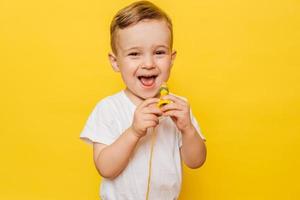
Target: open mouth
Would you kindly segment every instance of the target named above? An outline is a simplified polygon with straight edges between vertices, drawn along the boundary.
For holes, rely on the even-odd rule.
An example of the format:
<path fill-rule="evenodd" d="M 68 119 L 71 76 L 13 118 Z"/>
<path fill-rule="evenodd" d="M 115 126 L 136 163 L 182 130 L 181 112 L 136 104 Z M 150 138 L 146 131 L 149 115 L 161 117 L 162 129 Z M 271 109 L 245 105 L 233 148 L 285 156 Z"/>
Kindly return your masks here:
<path fill-rule="evenodd" d="M 148 87 L 149 87 L 153 86 L 157 77 L 157 75 L 140 75 L 142 76 L 138 76 L 138 78 L 142 84 L 143 86 Z"/>

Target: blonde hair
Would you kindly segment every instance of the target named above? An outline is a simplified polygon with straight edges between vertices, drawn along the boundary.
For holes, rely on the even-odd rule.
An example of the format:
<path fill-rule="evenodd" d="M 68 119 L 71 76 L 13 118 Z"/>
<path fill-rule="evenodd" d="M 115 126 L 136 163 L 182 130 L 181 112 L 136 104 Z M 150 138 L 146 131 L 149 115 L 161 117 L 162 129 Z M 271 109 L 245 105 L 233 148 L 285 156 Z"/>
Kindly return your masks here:
<path fill-rule="evenodd" d="M 138 1 L 133 3 L 118 11 L 116 15 L 114 17 L 111 23 L 110 30 L 110 35 L 111 37 L 110 42 L 112 51 L 116 54 L 117 54 L 116 45 L 115 46 L 116 34 L 116 30 L 119 29 L 123 29 L 132 25 L 134 25 L 141 21 L 146 19 L 165 20 L 170 30 L 171 36 L 170 46 L 172 50 L 173 42 L 173 29 L 172 22 L 168 15 L 162 10 L 158 7 L 152 3 L 148 1 Z"/>

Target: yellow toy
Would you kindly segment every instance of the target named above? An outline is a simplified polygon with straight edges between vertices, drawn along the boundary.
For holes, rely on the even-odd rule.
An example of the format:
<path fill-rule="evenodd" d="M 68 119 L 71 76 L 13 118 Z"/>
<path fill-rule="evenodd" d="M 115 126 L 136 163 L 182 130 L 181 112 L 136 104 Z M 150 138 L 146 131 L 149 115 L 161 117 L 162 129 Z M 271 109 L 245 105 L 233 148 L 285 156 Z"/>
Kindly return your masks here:
<path fill-rule="evenodd" d="M 157 105 L 160 109 L 161 107 L 168 104 L 172 102 L 171 100 L 163 99 L 161 99 L 165 96 L 169 94 L 169 91 L 166 83 L 163 83 L 161 86 L 159 91 L 160 95 L 160 100 Z"/>

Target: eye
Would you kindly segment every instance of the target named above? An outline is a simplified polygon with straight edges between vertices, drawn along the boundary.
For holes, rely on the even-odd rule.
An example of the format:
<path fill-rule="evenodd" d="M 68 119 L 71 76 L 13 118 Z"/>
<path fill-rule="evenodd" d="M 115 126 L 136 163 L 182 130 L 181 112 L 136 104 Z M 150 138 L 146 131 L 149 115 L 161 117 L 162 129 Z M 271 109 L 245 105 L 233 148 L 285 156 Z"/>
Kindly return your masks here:
<path fill-rule="evenodd" d="M 131 56 L 138 56 L 140 54 L 137 52 L 132 52 L 127 55 Z"/>
<path fill-rule="evenodd" d="M 159 51 L 154 52 L 158 55 L 166 54 L 164 53 L 166 52 L 161 50 Z"/>

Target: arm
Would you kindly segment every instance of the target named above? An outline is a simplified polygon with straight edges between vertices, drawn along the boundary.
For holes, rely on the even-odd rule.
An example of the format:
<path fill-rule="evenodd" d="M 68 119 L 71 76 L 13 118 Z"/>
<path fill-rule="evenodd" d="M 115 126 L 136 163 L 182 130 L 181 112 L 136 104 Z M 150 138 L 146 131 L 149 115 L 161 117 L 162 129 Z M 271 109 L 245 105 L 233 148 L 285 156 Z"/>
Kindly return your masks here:
<path fill-rule="evenodd" d="M 204 142 L 194 127 L 194 126 L 191 127 L 185 130 L 186 131 L 182 133 L 182 146 L 180 149 L 181 156 L 185 164 L 189 167 L 193 169 L 201 167 L 204 163 L 206 159 L 206 146 Z"/>
<path fill-rule="evenodd" d="M 98 143 L 94 143 L 94 162 L 99 174 L 103 177 L 112 179 L 118 176 L 123 170 L 127 165 L 130 157 L 136 145 L 140 138 L 136 136 L 131 127 L 130 127 L 113 143 L 111 145 L 107 145 Z"/>
<path fill-rule="evenodd" d="M 151 98 L 146 100 L 139 105 L 136 109 L 132 125 L 114 142 L 110 145 L 107 145 L 98 143 L 94 143 L 94 162 L 97 169 L 100 175 L 106 178 L 113 179 L 119 175 L 126 167 L 139 139 L 143 137 L 146 133 L 148 128 L 153 127 L 159 124 L 158 116 L 161 115 L 161 111 L 157 107 L 152 105 L 157 103 L 159 99 L 155 98 Z"/>
<path fill-rule="evenodd" d="M 173 95 L 168 95 L 163 98 L 173 101 L 173 102 L 162 107 L 163 115 L 170 116 L 182 134 L 182 146 L 180 150 L 181 156 L 185 164 L 189 167 L 194 169 L 200 167 L 205 162 L 206 158 L 206 147 L 204 142 L 199 135 L 196 130 L 191 121 L 190 111 L 190 107 L 187 101 L 183 99 Z"/>

